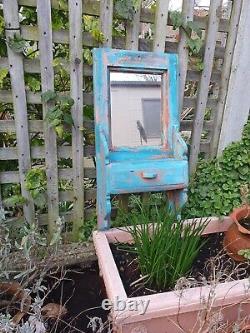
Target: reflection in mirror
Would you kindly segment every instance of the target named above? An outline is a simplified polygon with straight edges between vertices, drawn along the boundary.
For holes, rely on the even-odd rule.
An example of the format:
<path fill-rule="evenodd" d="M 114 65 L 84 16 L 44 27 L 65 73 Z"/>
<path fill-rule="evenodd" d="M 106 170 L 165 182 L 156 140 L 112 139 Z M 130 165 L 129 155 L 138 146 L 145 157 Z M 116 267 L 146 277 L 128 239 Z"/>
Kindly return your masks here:
<path fill-rule="evenodd" d="M 161 88 L 162 74 L 120 72 L 110 71 L 110 77 L 111 119 L 111 138 L 113 147 L 125 146 L 130 147 L 153 146 L 158 146 L 162 144 L 161 133 Z"/>

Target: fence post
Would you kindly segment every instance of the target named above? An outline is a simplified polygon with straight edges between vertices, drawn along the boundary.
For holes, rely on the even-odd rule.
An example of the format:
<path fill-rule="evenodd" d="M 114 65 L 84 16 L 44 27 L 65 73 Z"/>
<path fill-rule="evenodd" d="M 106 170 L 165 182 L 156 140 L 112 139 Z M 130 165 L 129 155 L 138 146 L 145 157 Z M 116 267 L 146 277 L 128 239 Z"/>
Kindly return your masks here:
<path fill-rule="evenodd" d="M 197 95 L 196 109 L 193 124 L 191 143 L 190 159 L 189 163 L 191 175 L 195 170 L 198 159 L 198 155 L 200 150 L 200 144 L 207 101 L 210 81 L 213 67 L 214 55 L 216 45 L 217 35 L 218 28 L 220 20 L 222 0 L 213 0 L 210 4 L 209 19 L 206 38 L 205 52 L 203 60 L 205 67 L 202 72 L 201 78 L 199 84 Z"/>
<path fill-rule="evenodd" d="M 242 0 L 233 1 L 233 5 L 231 14 L 229 30 L 227 40 L 223 66 L 222 71 L 221 84 L 219 94 L 218 106 L 216 110 L 214 122 L 214 126 L 211 141 L 210 152 L 210 156 L 212 157 L 216 156 L 218 147 L 219 139 L 222 123 L 223 113 L 225 105 L 227 94 L 229 79 L 230 75 L 234 49 L 236 41 L 241 10 L 242 4 Z"/>
<path fill-rule="evenodd" d="M 169 0 L 158 0 L 156 5 L 155 26 L 154 47 L 154 52 L 160 51 L 163 52 L 165 51 L 165 47 L 167 32 L 168 9 L 169 7 Z"/>
<path fill-rule="evenodd" d="M 27 201 L 23 208 L 24 212 L 24 216 L 28 223 L 34 223 L 35 217 L 34 204 L 30 194 L 26 189 L 25 182 L 25 177 L 27 172 L 31 167 L 31 161 L 28 124 L 27 106 L 24 76 L 23 55 L 14 51 L 8 46 L 8 51 L 9 69 L 11 80 L 12 92 L 15 116 L 15 122 L 18 153 L 18 164 L 21 189 L 21 194 Z M 3 0 L 3 7 L 6 31 L 7 42 L 9 38 L 13 38 L 20 35 L 19 13 L 17 0 L 10 1 L 6 0 Z"/>
<path fill-rule="evenodd" d="M 69 3 L 70 48 L 70 73 L 71 97 L 75 100 L 71 110 L 73 120 L 72 133 L 72 153 L 73 175 L 74 206 L 73 217 L 74 217 L 73 224 L 73 239 L 77 242 L 79 234 L 79 228 L 82 226 L 84 218 L 84 186 L 83 179 L 84 175 L 83 138 L 82 128 L 83 124 L 83 96 L 82 92 L 83 80 L 82 47 L 82 1 L 76 0 L 71 0 Z"/>
<path fill-rule="evenodd" d="M 138 0 L 140 1 L 137 1 L 137 7 L 132 21 L 127 20 L 126 25 L 126 49 L 137 50 L 138 50 L 139 41 L 140 25 L 140 20 L 141 8 L 142 0 Z"/>
<path fill-rule="evenodd" d="M 53 103 L 49 102 L 43 104 L 44 133 L 45 149 L 45 157 L 47 181 L 48 209 L 48 238 L 51 239 L 56 228 L 56 222 L 59 216 L 59 205 L 58 182 L 57 146 L 57 140 L 55 130 L 49 127 L 46 118 L 47 113 L 50 108 L 53 107 Z M 39 32 L 39 39 L 40 59 L 41 73 L 42 91 L 43 93 L 49 90 L 54 91 L 54 81 L 53 58 L 52 31 L 51 8 L 51 0 L 37 0 L 37 12 Z"/>
<path fill-rule="evenodd" d="M 104 36 L 104 39 L 103 46 L 108 47 L 112 47 L 112 30 L 113 24 L 112 26 L 113 20 L 113 0 L 103 0 L 101 1 L 100 2 L 100 28 Z"/>
<path fill-rule="evenodd" d="M 239 23 L 238 32 L 233 57 L 226 99 L 219 140 L 217 154 L 219 155 L 227 145 L 234 141 L 240 140 L 243 128 L 248 119 L 250 106 L 250 74 L 249 70 L 250 66 L 250 43 L 248 42 L 249 38 L 250 24 L 250 0 L 243 0 Z"/>
<path fill-rule="evenodd" d="M 180 31 L 180 41 L 178 45 L 179 65 L 179 110 L 180 116 L 183 110 L 183 103 L 185 87 L 186 79 L 188 64 L 188 52 L 186 42 L 187 44 L 187 37 L 185 32 L 182 28 Z M 194 0 L 183 0 L 182 13 L 182 18 L 185 25 L 188 21 L 192 21 L 193 19 L 194 4 Z"/>

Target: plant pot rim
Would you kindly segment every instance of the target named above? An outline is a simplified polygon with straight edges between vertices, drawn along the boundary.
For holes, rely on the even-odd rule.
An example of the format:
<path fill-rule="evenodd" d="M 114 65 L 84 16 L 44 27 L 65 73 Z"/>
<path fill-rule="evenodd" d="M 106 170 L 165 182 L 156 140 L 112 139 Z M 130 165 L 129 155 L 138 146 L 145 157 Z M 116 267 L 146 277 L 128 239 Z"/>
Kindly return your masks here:
<path fill-rule="evenodd" d="M 245 205 L 234 209 L 232 213 L 231 212 L 230 217 L 236 225 L 237 225 L 238 229 L 241 233 L 248 234 L 250 235 L 250 230 L 247 230 L 249 229 L 243 227 L 239 222 L 240 219 L 239 216 L 240 215 L 244 212 L 246 212 L 247 215 L 245 216 L 249 216 L 250 214 L 250 205 Z"/>
<path fill-rule="evenodd" d="M 134 297 L 128 297 L 125 290 L 112 254 L 109 243 L 122 242 L 132 242 L 132 238 L 129 232 L 124 227 L 119 229 L 115 228 L 104 231 L 95 231 L 93 234 L 93 239 L 98 259 L 101 275 L 103 278 L 108 298 L 113 302 L 117 296 L 126 302 L 133 300 L 151 300 L 146 313 L 142 315 L 136 311 L 123 312 L 116 311 L 112 311 L 112 317 L 115 322 L 123 325 L 142 321 L 154 318 L 165 317 L 187 312 L 200 310 L 206 306 L 202 303 L 202 299 L 208 299 L 211 290 L 211 286 L 204 286 L 184 289 L 181 293 L 181 298 L 176 291 L 171 291 L 144 296 Z M 235 281 L 220 283 L 215 287 L 216 298 L 213 306 L 216 307 L 224 305 L 234 304 L 242 301 L 246 299 L 246 291 L 249 286 L 249 279 L 244 279 Z M 232 219 L 229 217 L 219 218 L 213 216 L 202 234 L 220 233 L 227 230 L 232 223 Z M 193 220 L 187 220 L 182 223 L 191 223 Z M 200 217 L 197 221 L 201 221 Z"/>

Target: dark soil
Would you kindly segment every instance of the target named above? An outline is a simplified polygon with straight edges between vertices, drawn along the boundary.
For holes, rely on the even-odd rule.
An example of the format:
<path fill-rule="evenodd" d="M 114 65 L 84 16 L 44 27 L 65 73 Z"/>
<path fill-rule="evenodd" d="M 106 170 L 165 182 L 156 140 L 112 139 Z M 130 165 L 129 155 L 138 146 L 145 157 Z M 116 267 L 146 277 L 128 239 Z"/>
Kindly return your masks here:
<path fill-rule="evenodd" d="M 242 226 L 248 230 L 250 230 L 250 217 L 248 217 L 241 219 L 239 222 L 241 225 Z"/>
<path fill-rule="evenodd" d="M 208 283 L 213 280 L 214 272 L 216 272 L 218 281 L 223 282 L 229 278 L 234 279 L 243 279 L 250 276 L 250 265 L 247 263 L 236 263 L 224 252 L 222 243 L 224 235 L 225 234 L 222 233 L 218 234 L 212 234 L 203 237 L 207 239 L 206 244 L 201 249 L 193 265 L 191 272 L 186 276 L 189 280 L 184 281 L 181 286 L 182 288 L 199 286 L 204 284 L 204 282 Z M 159 290 L 155 290 L 153 286 L 149 286 L 144 284 L 135 285 L 131 286 L 131 283 L 138 280 L 141 276 L 136 257 L 136 255 L 125 251 L 117 244 L 112 244 L 111 249 L 126 291 L 129 296 L 139 296 L 168 291 L 170 289 Z"/>
<path fill-rule="evenodd" d="M 99 272 L 97 262 L 90 267 L 83 269 L 77 266 L 65 269 L 65 272 L 58 274 L 47 279 L 46 284 L 52 289 L 47 298 L 46 303 L 56 303 L 64 305 L 67 310 L 67 314 L 56 323 L 49 323 L 49 331 L 55 333 L 73 333 L 78 332 L 92 333 L 93 331 L 89 325 L 90 319 L 96 317 L 97 328 L 99 328 L 100 319 L 104 324 L 107 320 L 108 312 L 103 310 L 101 307 L 102 300 L 106 297 L 104 291 L 103 283 L 99 276 Z M 53 287 L 58 278 L 63 280 L 55 287 Z M 108 330 L 104 330 L 103 332 L 108 332 Z"/>

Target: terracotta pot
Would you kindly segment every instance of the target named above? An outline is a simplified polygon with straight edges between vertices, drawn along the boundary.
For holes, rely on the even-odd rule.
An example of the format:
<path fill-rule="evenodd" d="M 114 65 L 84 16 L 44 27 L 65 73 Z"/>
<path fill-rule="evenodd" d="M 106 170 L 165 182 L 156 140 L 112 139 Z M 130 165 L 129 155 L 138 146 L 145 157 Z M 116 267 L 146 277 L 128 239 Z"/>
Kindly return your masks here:
<path fill-rule="evenodd" d="M 243 333 L 247 333 L 250 332 L 250 323 L 249 325 L 245 325 L 245 326 L 241 328 L 241 332 Z"/>
<path fill-rule="evenodd" d="M 241 225 L 240 221 L 245 218 L 250 217 L 250 206 L 246 206 L 235 209 L 230 216 L 233 222 L 233 223 L 225 233 L 224 242 L 223 241 L 224 247 L 230 257 L 237 261 L 247 261 L 243 256 L 238 255 L 239 250 L 246 249 L 250 248 L 250 230 Z"/>

